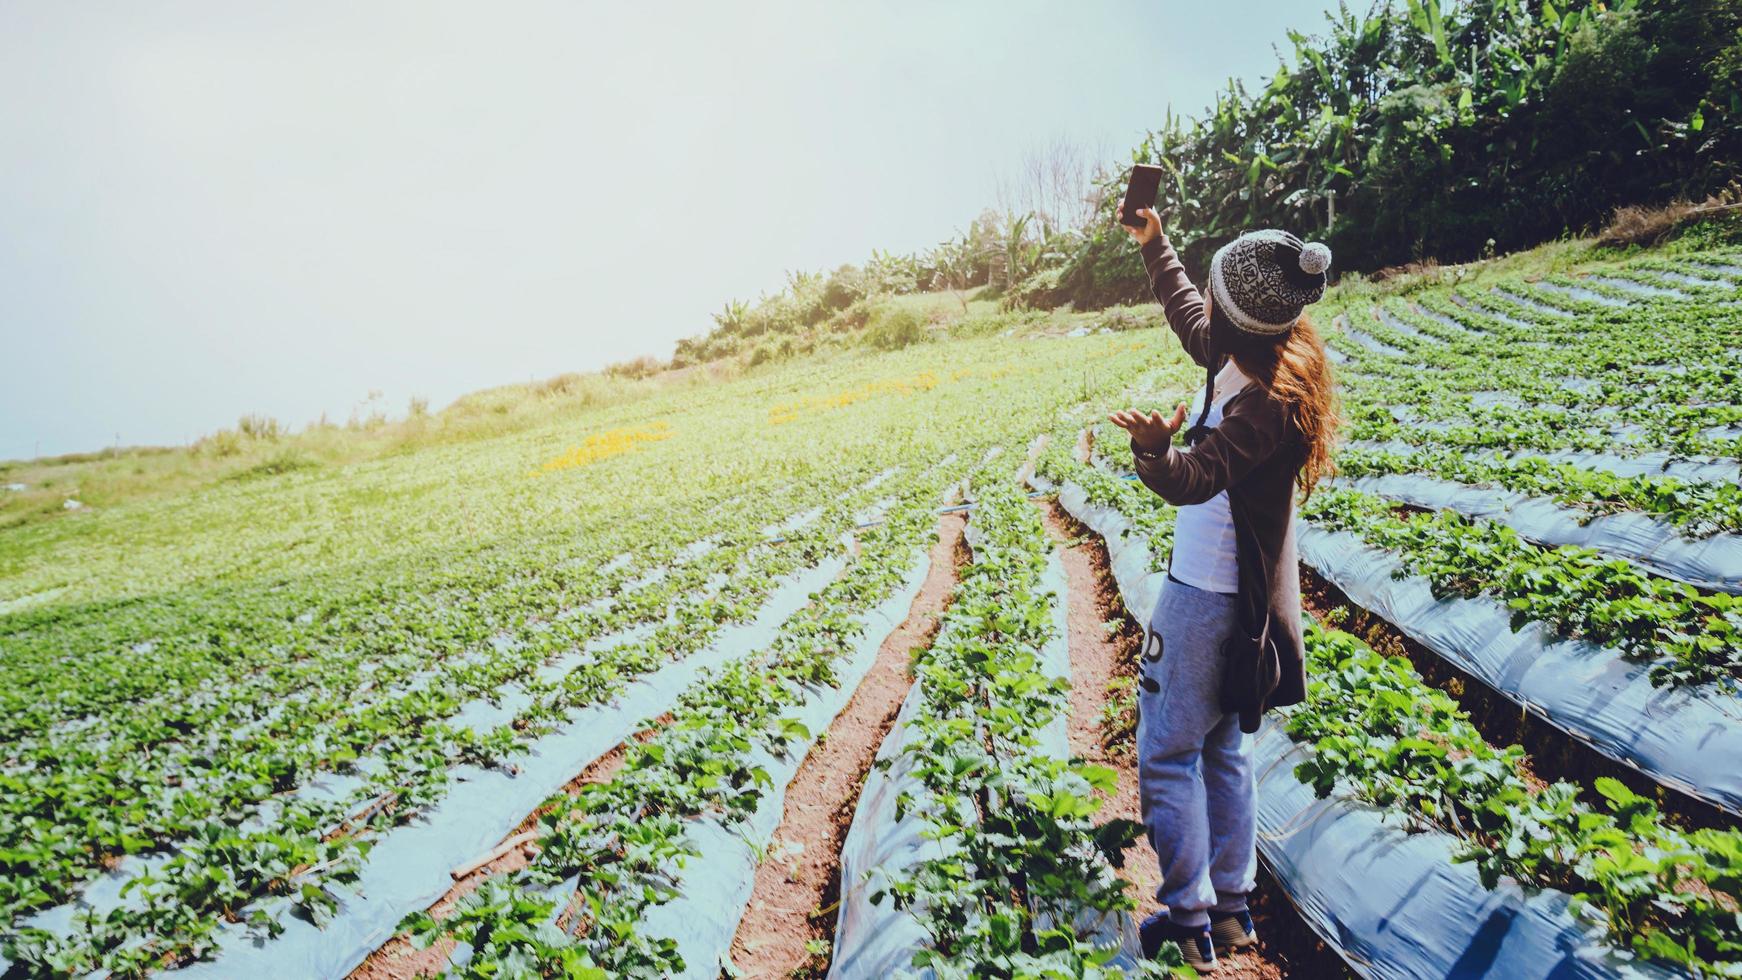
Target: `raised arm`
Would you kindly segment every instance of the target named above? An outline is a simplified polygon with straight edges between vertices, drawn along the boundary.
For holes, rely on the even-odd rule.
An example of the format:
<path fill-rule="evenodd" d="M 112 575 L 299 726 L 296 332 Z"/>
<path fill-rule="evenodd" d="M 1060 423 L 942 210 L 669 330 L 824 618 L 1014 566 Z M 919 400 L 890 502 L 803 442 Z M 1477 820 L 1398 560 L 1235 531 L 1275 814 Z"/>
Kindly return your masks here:
<path fill-rule="evenodd" d="M 1153 296 L 1162 304 L 1166 318 L 1188 355 L 1200 366 L 1211 367 L 1210 327 L 1203 299 L 1186 274 L 1184 267 L 1162 229 L 1160 217 L 1152 208 L 1141 208 L 1135 212 L 1145 223 L 1140 229 L 1120 222 L 1120 226 L 1139 244 Z"/>
<path fill-rule="evenodd" d="M 1190 357 L 1201 366 L 1207 366 L 1211 355 L 1209 322 L 1201 295 L 1189 278 L 1181 261 L 1164 233 L 1158 233 L 1141 245 L 1140 249 L 1153 295 L 1162 304 L 1167 321 Z"/>

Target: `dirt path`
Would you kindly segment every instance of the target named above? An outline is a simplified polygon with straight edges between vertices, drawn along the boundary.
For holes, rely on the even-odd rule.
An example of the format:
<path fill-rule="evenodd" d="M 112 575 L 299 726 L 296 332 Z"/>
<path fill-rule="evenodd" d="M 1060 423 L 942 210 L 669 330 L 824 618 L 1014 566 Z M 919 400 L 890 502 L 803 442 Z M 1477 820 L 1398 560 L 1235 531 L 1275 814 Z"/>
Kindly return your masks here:
<path fill-rule="evenodd" d="M 839 850 L 852 820 L 861 786 L 912 682 L 908 672 L 912 652 L 932 639 L 957 576 L 958 563 L 967 557 L 962 549 L 963 513 L 940 517 L 939 536 L 932 549 L 930 570 L 906 620 L 881 644 L 876 661 L 840 715 L 802 763 L 786 793 L 783 818 L 758 869 L 748 907 L 729 954 L 741 977 L 756 978 L 821 975 L 826 969 L 839 889 Z"/>
<path fill-rule="evenodd" d="M 440 976 L 455 945 L 452 939 L 443 939 L 422 950 L 417 949 L 404 934 L 398 934 L 376 950 L 348 976 L 353 980 L 412 980 L 417 977 Z M 449 914 L 460 900 L 477 889 L 488 877 L 515 872 L 528 865 L 537 852 L 536 843 L 530 841 L 512 849 L 457 881 L 429 910 L 438 920 Z M 583 785 L 610 781 L 624 764 L 624 746 L 620 745 L 595 761 L 565 787 L 565 791 L 574 796 Z M 545 810 L 541 808 L 524 820 L 504 839 L 503 844 L 522 832 L 534 829 Z M 636 739 L 650 737 L 659 728 L 655 726 L 636 734 Z"/>
<path fill-rule="evenodd" d="M 1119 774 L 1116 789 L 1100 811 L 1102 819 L 1140 819 L 1140 802 L 1131 731 L 1125 726 L 1103 727 L 1103 709 L 1113 697 L 1112 690 L 1132 683 L 1142 638 L 1141 629 L 1126 612 L 1111 576 L 1106 552 L 1099 538 L 1053 503 L 1046 505 L 1045 522 L 1052 537 L 1068 545 L 1062 551 L 1069 596 L 1068 622 L 1072 680 L 1070 739 L 1073 753 L 1088 761 L 1114 769 Z M 1344 963 L 1317 940 L 1263 869 L 1252 899 L 1252 912 L 1260 938 L 1257 949 L 1221 956 L 1214 976 L 1258 980 L 1291 977 L 1338 977 L 1348 975 Z M 1138 920 L 1161 908 L 1154 893 L 1161 880 L 1156 855 L 1147 840 L 1140 840 L 1125 851 L 1125 867 L 1118 871 L 1136 902 Z M 1120 628 L 1110 633 L 1105 624 L 1115 622 Z"/>

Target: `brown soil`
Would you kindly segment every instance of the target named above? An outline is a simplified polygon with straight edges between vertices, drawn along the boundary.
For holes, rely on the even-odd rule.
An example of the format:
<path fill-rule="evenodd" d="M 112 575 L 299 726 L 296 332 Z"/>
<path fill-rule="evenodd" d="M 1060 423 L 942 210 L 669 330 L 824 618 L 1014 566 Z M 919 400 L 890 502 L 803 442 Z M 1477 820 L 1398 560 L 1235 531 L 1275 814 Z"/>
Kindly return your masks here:
<path fill-rule="evenodd" d="M 883 641 L 874 664 L 845 707 L 800 766 L 786 793 L 783 818 L 758 868 L 753 892 L 729 954 L 739 976 L 754 978 L 821 975 L 827 968 L 827 955 L 812 954 L 807 944 L 823 949 L 831 938 L 839 892 L 839 853 L 867 773 L 910 688 L 910 655 L 933 638 L 966 554 L 961 541 L 965 514 L 942 515 L 928 575 L 904 622 Z"/>
<path fill-rule="evenodd" d="M 1114 678 L 1134 676 L 1143 632 L 1126 611 L 1113 580 L 1105 548 L 1099 538 L 1053 502 L 1044 517 L 1053 537 L 1068 544 L 1062 555 L 1070 595 L 1068 617 L 1072 679 L 1070 741 L 1074 755 L 1118 772 L 1117 787 L 1100 812 L 1105 819 L 1141 819 L 1136 764 L 1128 732 L 1109 742 L 1100 721 Z M 1214 976 L 1266 980 L 1285 977 L 1341 977 L 1350 975 L 1343 961 L 1315 936 L 1261 863 L 1257 886 L 1250 898 L 1252 915 L 1260 938 L 1256 949 L 1232 952 L 1220 958 Z M 1161 907 L 1154 894 L 1160 882 L 1158 860 L 1147 840 L 1139 840 L 1124 852 L 1124 867 L 1118 871 L 1136 904 L 1138 921 Z M 1111 633 L 1104 624 L 1118 624 Z"/>
<path fill-rule="evenodd" d="M 413 977 L 440 976 L 456 943 L 445 938 L 425 949 L 417 949 L 404 934 L 399 934 L 377 949 L 349 975 L 352 980 L 409 980 Z M 438 919 L 445 917 L 462 898 L 474 891 L 489 877 L 511 873 L 526 867 L 537 853 L 536 841 L 528 841 L 460 879 L 428 911 Z M 624 746 L 620 745 L 595 761 L 565 787 L 565 792 L 575 795 L 583 785 L 610 781 L 624 764 Z M 522 832 L 534 829 L 546 809 L 541 807 L 503 838 L 504 842 Z M 662 717 L 652 726 L 635 735 L 639 739 L 650 737 L 666 719 Z"/>
<path fill-rule="evenodd" d="M 1301 576 L 1303 608 L 1321 622 L 1334 617 L 1337 628 L 1353 634 L 1384 655 L 1406 657 L 1427 683 L 1452 695 L 1487 741 L 1498 746 L 1518 744 L 1528 753 L 1520 768 L 1527 781 L 1539 790 L 1555 778 L 1580 784 L 1584 801 L 1600 811 L 1607 811 L 1607 805 L 1592 787 L 1601 775 L 1616 778 L 1635 792 L 1652 800 L 1671 822 L 1690 828 L 1734 828 L 1736 820 L 1716 807 L 1659 784 L 1647 776 L 1600 753 L 1513 702 L 1402 633 L 1388 621 L 1350 601 L 1342 591 L 1302 563 Z"/>

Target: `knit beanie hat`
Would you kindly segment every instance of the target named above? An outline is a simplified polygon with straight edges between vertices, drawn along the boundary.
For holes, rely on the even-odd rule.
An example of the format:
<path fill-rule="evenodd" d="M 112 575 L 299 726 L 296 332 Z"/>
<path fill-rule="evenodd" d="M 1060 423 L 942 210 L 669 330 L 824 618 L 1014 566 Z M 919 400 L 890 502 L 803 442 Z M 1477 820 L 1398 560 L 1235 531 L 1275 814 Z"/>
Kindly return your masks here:
<path fill-rule="evenodd" d="M 1273 228 L 1248 232 L 1217 250 L 1211 261 L 1209 276 L 1214 308 L 1224 314 L 1238 330 L 1256 340 L 1282 340 L 1301 316 L 1304 307 L 1320 300 L 1325 290 L 1332 256 L 1328 247 L 1318 242 L 1304 243 L 1291 233 Z"/>
<path fill-rule="evenodd" d="M 1248 232 L 1217 250 L 1212 257 L 1209 278 L 1212 298 L 1211 329 L 1212 346 L 1223 354 L 1273 348 L 1287 337 L 1306 306 L 1323 298 L 1332 254 L 1327 246 L 1319 242 L 1304 243 L 1291 233 L 1273 228 Z M 1183 434 L 1187 445 L 1195 445 L 1210 432 L 1205 423 L 1209 413 L 1219 359 L 1212 357 L 1206 367 L 1204 405 L 1193 425 Z"/>

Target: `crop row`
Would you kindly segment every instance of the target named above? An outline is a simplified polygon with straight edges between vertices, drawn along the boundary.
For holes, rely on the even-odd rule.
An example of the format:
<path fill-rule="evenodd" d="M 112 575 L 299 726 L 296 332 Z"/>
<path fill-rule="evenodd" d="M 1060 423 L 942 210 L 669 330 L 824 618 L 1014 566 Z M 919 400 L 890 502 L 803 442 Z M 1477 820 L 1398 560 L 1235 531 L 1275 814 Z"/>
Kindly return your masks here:
<path fill-rule="evenodd" d="M 1663 820 L 1652 803 L 1611 778 L 1598 778 L 1592 786 L 1603 805 L 1591 806 L 1585 788 L 1563 780 L 1544 784 L 1527 769 L 1522 748 L 1489 745 L 1449 696 L 1425 684 L 1405 658 L 1381 656 L 1350 634 L 1313 625 L 1307 631 L 1309 690 L 1306 702 L 1285 712 L 1288 735 L 1312 747 L 1312 757 L 1295 770 L 1322 798 L 1336 792 L 1400 814 L 1459 837 L 1458 859 L 1475 864 L 1488 888 L 1507 877 L 1527 886 L 1565 891 L 1599 914 L 1612 943 L 1631 946 L 1641 956 L 1716 975 L 1732 975 L 1742 968 L 1742 935 L 1735 914 L 1742 895 L 1742 832 L 1710 829 L 1684 831 Z"/>
<path fill-rule="evenodd" d="M 1357 360 L 1350 385 L 1365 401 L 1389 407 L 1398 422 L 1419 428 L 1443 428 L 1453 423 L 1494 421 L 1522 427 L 1540 422 L 1578 429 L 1581 434 L 1608 431 L 1640 445 L 1724 447 L 1733 437 L 1726 428 L 1742 420 L 1742 411 L 1723 402 L 1736 383 L 1737 365 L 1727 360 L 1688 363 L 1645 360 L 1651 354 L 1626 345 L 1626 361 L 1618 351 L 1603 358 L 1582 358 L 1571 364 L 1565 357 L 1529 351 L 1529 344 L 1499 342 L 1484 337 L 1488 350 L 1474 343 L 1461 351 L 1429 345 L 1414 352 L 1427 369 L 1416 372 L 1386 371 L 1369 356 Z M 1389 328 L 1369 320 L 1359 329 L 1390 342 Z M 1706 346 L 1720 341 L 1708 334 L 1688 341 Z M 1397 325 L 1403 325 L 1397 315 L 1387 314 Z M 1729 316 L 1732 332 L 1737 317 Z"/>
<path fill-rule="evenodd" d="M 209 950 L 216 925 L 261 896 L 289 890 L 306 913 L 322 921 L 336 905 L 323 883 L 348 881 L 369 846 L 369 831 L 401 821 L 443 794 L 451 767 L 460 763 L 501 764 L 529 739 L 548 731 L 573 709 L 611 698 L 628 680 L 702 648 L 724 624 L 748 618 L 779 579 L 837 549 L 835 542 L 874 489 L 839 499 L 822 517 L 778 547 L 757 544 L 760 531 L 681 563 L 608 604 L 548 622 L 529 642 L 485 644 L 467 658 L 373 703 L 321 700 L 298 703 L 298 713 L 277 712 L 276 727 L 225 740 L 220 754 L 211 739 L 151 746 L 165 772 L 189 774 L 166 782 L 122 755 L 107 769 L 88 751 L 49 761 L 11 776 L 34 794 L 10 796 L 7 805 L 47 812 L 18 820 L 31 850 L 19 847 L 18 908 L 51 901 L 55 890 L 91 876 L 102 855 L 88 844 L 118 837 L 127 850 L 173 845 L 173 855 L 128 886 L 134 900 L 74 917 L 69 935 L 22 928 L 7 950 L 9 958 L 73 971 L 98 965 L 123 972 L 200 956 Z M 477 727 L 458 717 L 469 703 L 502 703 L 511 689 L 520 695 L 512 709 Z M 316 771 L 350 772 L 347 792 L 290 793 Z M 592 649 L 560 675 L 540 672 L 552 659 L 613 634 L 626 638 Z M 264 918 L 257 924 L 266 935 L 278 930 L 276 919 Z M 280 766 L 275 779 L 261 774 L 270 765 Z M 86 794 L 75 797 L 63 788 L 69 783 Z M 626 632 L 643 623 L 642 636 Z"/>
<path fill-rule="evenodd" d="M 1718 533 L 1742 533 L 1742 485 L 1688 480 L 1666 475 L 1625 476 L 1552 461 L 1539 456 L 1502 457 L 1477 455 L 1444 448 L 1426 448 L 1400 453 L 1378 448 L 1350 446 L 1340 451 L 1337 458 L 1338 473 L 1352 477 L 1430 473 L 1442 478 L 1468 484 L 1492 485 L 1557 501 L 1591 516 L 1632 511 L 1656 515 L 1687 537 L 1696 539 Z"/>
<path fill-rule="evenodd" d="M 1430 290 L 1380 304 L 1355 302 L 1338 321 L 1366 342 L 1337 341 L 1349 366 L 1344 378 L 1356 410 L 1354 436 L 1364 439 L 1401 439 L 1414 444 L 1511 449 L 1577 448 L 1608 449 L 1618 444 L 1736 457 L 1742 409 L 1729 403 L 1741 367 L 1725 339 L 1737 326 L 1733 284 L 1686 288 L 1685 295 L 1591 301 L 1569 294 L 1565 289 L 1625 291 L 1592 279 L 1542 285 L 1513 281 L 1491 290 Z M 1398 370 L 1405 358 L 1427 370 Z"/>
<path fill-rule="evenodd" d="M 1530 888 L 1557 889 L 1571 894 L 1600 918 L 1611 942 L 1651 959 L 1721 976 L 1735 972 L 1742 957 L 1742 939 L 1735 918 L 1741 883 L 1742 834 L 1732 830 L 1684 831 L 1663 819 L 1650 803 L 1609 778 L 1597 780 L 1589 790 L 1563 780 L 1544 784 L 1529 773 L 1521 748 L 1490 746 L 1448 695 L 1427 686 L 1404 658 L 1384 658 L 1348 634 L 1310 624 L 1306 630 L 1309 686 L 1306 700 L 1281 715 L 1287 735 L 1311 750 L 1295 774 L 1321 797 L 1352 799 L 1408 816 L 1417 826 L 1451 834 L 1458 840 L 1457 859 L 1475 864 L 1489 889 L 1508 877 Z M 1055 453 L 1041 469 L 1050 479 L 1107 488 L 1093 504 L 1121 511 L 1140 497 L 1113 489 L 1106 472 Z M 1166 553 L 1168 540 L 1148 542 L 1159 553 Z"/>
<path fill-rule="evenodd" d="M 925 846 L 910 860 L 872 869 L 866 887 L 871 905 L 887 904 L 914 917 L 924 938 L 908 965 L 938 976 L 1064 976 L 1159 975 L 1180 961 L 1176 948 L 1157 961 L 1121 959 L 1120 926 L 1134 905 L 1111 869 L 1142 828 L 1132 820 L 1094 821 L 1116 774 L 1105 768 L 1071 760 L 1047 739 L 1068 712 L 1068 666 L 1050 663 L 1045 650 L 1062 642 L 1056 610 L 1065 597 L 1047 583 L 1050 548 L 1037 511 L 1007 475 L 979 485 L 969 535 L 974 560 L 963 571 L 939 634 L 915 662 L 916 688 L 897 751 L 880 758 L 880 769 L 899 769 L 909 781 L 896 803 L 895 820 L 918 817 Z M 838 943 L 867 942 L 866 936 L 837 936 Z"/>
<path fill-rule="evenodd" d="M 1497 595 L 1513 610 L 1514 631 L 1531 621 L 1546 623 L 1560 636 L 1585 638 L 1641 661 L 1654 662 L 1652 681 L 1664 685 L 1731 684 L 1742 675 L 1742 596 L 1708 594 L 1686 584 L 1646 574 L 1631 562 L 1578 547 L 1543 548 L 1530 544 L 1505 525 L 1442 510 L 1430 514 L 1400 513 L 1384 499 L 1344 488 L 1326 487 L 1313 494 L 1301 514 L 1317 526 L 1356 533 L 1364 540 L 1400 555 L 1405 568 L 1430 580 L 1437 595 Z"/>
<path fill-rule="evenodd" d="M 651 738 L 626 742 L 624 764 L 614 777 L 550 799 L 539 818 L 538 853 L 524 870 L 489 879 L 441 919 L 419 912 L 404 923 L 422 945 L 446 936 L 468 945 L 469 954 L 457 975 L 494 978 L 506 972 L 581 977 L 674 975 L 707 967 L 685 963 L 673 938 L 644 928 L 649 913 L 682 893 L 685 862 L 700 856 L 688 833 L 691 822 L 705 815 L 731 829 L 753 814 L 770 785 L 768 774 L 756 761 L 760 754 L 780 755 L 809 745 L 817 736 L 789 716 L 817 687 L 837 684 L 836 664 L 864 626 L 857 617 L 895 589 L 935 521 L 933 503 L 941 487 L 960 475 L 957 469 L 907 483 L 884 523 L 864 533 L 844 572 L 783 625 L 768 648 L 727 666 L 688 689 Z"/>
<path fill-rule="evenodd" d="M 680 520 L 663 542 L 653 526 L 639 529 L 650 541 L 614 536 L 600 543 L 543 542 L 528 548 L 483 549 L 470 555 L 441 554 L 414 561 L 369 565 L 362 571 L 261 588 L 216 587 L 157 603 L 130 601 L 113 610 L 55 610 L 19 618 L 1 641 L 20 678 L 19 688 L 7 691 L 6 737 L 9 741 L 64 729 L 78 732 L 86 741 L 105 740 L 150 722 L 136 737 L 144 743 L 248 724 L 289 697 L 331 688 L 366 693 L 409 672 L 488 642 L 531 642 L 595 600 L 616 593 L 678 560 L 687 544 L 711 534 L 736 533 L 745 543 L 755 540 L 746 520 L 761 502 L 722 502 L 702 519 Z M 783 491 L 769 494 L 764 512 L 775 517 L 805 505 L 806 496 Z"/>
<path fill-rule="evenodd" d="M 1645 572 L 1634 563 L 1577 546 L 1539 547 L 1502 523 L 1443 510 L 1413 515 L 1369 494 L 1334 486 L 1320 488 L 1303 508 L 1302 515 L 1325 528 L 1349 531 L 1402 557 L 1406 568 L 1429 579 L 1437 595 L 1496 596 L 1513 611 L 1513 629 L 1538 620 L 1560 635 L 1608 645 L 1637 660 L 1653 663 L 1653 681 L 1664 685 L 1729 684 L 1742 674 L 1742 597 L 1713 593 Z M 1096 452 L 1107 468 L 1083 467 L 1072 470 L 1093 501 L 1122 509 L 1159 544 L 1171 524 L 1171 510 L 1149 493 L 1106 471 L 1130 472 L 1129 444 L 1110 438 L 1097 443 Z M 1073 465 L 1068 456 L 1055 450 L 1046 457 L 1056 467 Z M 1420 460 L 1458 462 L 1458 454 L 1448 451 Z M 1359 474 L 1369 456 L 1354 455 L 1353 470 Z M 1597 479 L 1590 482 L 1609 487 L 1622 482 Z M 1474 475 L 1454 467 L 1447 476 Z M 1728 499 L 1722 491 L 1706 499 Z"/>
<path fill-rule="evenodd" d="M 1633 563 L 1581 547 L 1538 548 L 1504 524 L 1445 510 L 1428 513 L 1401 512 L 1392 502 L 1347 487 L 1327 486 L 1316 490 L 1300 513 L 1319 526 L 1346 531 L 1401 556 L 1407 569 L 1432 581 L 1436 595 L 1495 595 L 1514 611 L 1514 631 L 1530 621 L 1542 621 L 1560 635 L 1606 644 L 1637 660 L 1654 661 L 1653 681 L 1672 686 L 1732 682 L 1742 675 L 1742 596 L 1710 593 L 1648 572 Z M 1154 534 L 1171 525 L 1170 509 L 1130 483 L 1091 466 L 1076 478 L 1096 503 L 1121 508 Z M 1110 438 L 1096 443 L 1096 455 L 1114 472 L 1131 472 L 1131 446 Z M 1069 456 L 1052 456 L 1058 465 L 1071 465 Z M 1361 472 L 1363 456 L 1356 455 L 1354 472 Z"/>
<path fill-rule="evenodd" d="M 353 874 L 371 882 L 384 866 L 366 848 L 515 769 L 539 770 L 547 760 L 519 757 L 524 746 L 670 664 L 715 659 L 689 655 L 750 615 L 772 587 L 838 554 L 838 531 L 864 517 L 872 493 L 842 493 L 876 472 L 1008 440 L 1064 404 L 1092 396 L 1138 361 L 1127 339 L 1034 344 L 988 338 L 962 342 L 962 356 L 992 369 L 950 373 L 934 387 L 769 426 L 769 405 L 919 370 L 931 355 L 921 351 L 699 387 L 621 405 L 558 411 L 537 428 L 360 463 L 223 484 L 200 494 L 130 503 L 16 532 L 0 548 L 0 650 L 10 682 L 0 696 L 0 924 L 7 954 L 21 972 L 139 971 L 182 963 L 230 943 L 246 921 L 268 936 L 284 925 L 296 937 L 354 902 Z M 670 437 L 579 468 L 528 476 L 528 470 L 599 431 L 645 430 L 667 420 Z M 813 521 L 772 527 L 827 505 Z M 988 399 L 1010 410 L 988 421 Z"/>

